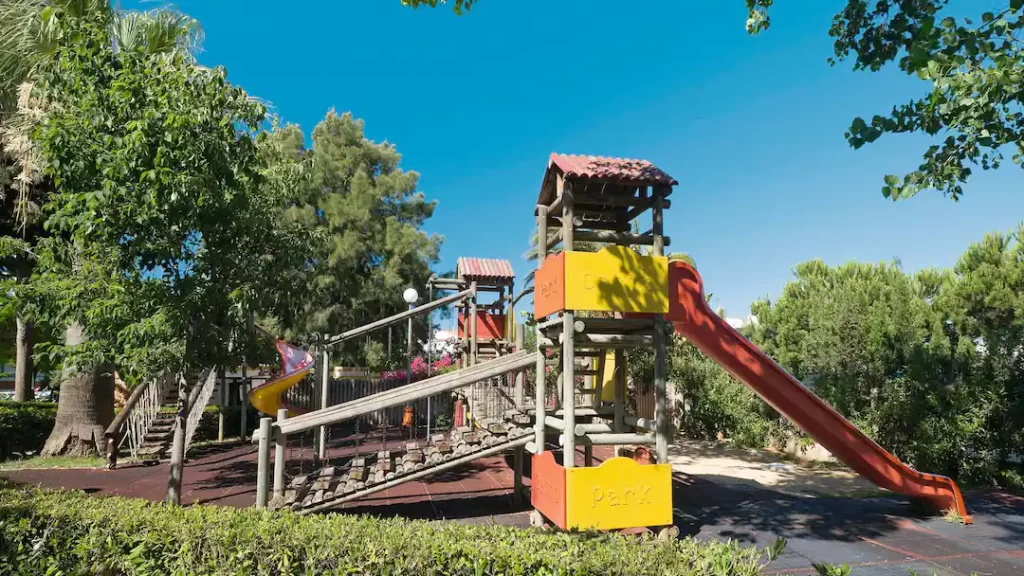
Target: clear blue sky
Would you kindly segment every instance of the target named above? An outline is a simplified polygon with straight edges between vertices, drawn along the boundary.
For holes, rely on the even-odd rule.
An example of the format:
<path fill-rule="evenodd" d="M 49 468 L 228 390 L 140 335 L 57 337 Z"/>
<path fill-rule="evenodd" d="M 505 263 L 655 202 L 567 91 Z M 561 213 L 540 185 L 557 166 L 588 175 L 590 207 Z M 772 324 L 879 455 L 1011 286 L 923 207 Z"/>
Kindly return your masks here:
<path fill-rule="evenodd" d="M 451 269 L 458 255 L 509 258 L 521 277 L 530 267 L 522 258 L 533 223 L 533 206 L 550 152 L 608 155 L 649 159 L 680 181 L 665 219 L 673 250 L 693 255 L 716 302 L 732 316 L 746 315 L 754 298 L 778 295 L 796 263 L 817 257 L 831 263 L 901 259 L 906 269 L 952 265 L 968 244 L 992 230 L 1007 230 L 1024 217 L 1023 173 L 1013 166 L 975 176 L 959 204 L 929 192 L 897 205 L 881 197 L 882 176 L 916 168 L 926 140 L 914 137 L 886 139 L 858 152 L 849 148 L 842 135 L 853 116 L 886 112 L 892 105 L 924 92 L 925 85 L 892 72 L 854 74 L 848 66 L 828 67 L 830 18 L 846 1 L 782 1 L 773 11 L 773 29 L 757 37 L 746 36 L 743 0 L 666 0 L 638 3 L 604 0 L 480 0 L 469 16 L 457 17 L 448 9 L 406 9 L 396 0 L 273 2 L 262 0 L 186 0 L 177 5 L 202 23 L 206 37 L 200 59 L 206 65 L 226 65 L 230 80 L 268 102 L 284 120 L 299 124 L 307 134 L 332 106 L 365 120 L 368 137 L 397 144 L 405 168 L 421 172 L 421 191 L 440 204 L 427 229 L 445 236 L 441 269 Z"/>

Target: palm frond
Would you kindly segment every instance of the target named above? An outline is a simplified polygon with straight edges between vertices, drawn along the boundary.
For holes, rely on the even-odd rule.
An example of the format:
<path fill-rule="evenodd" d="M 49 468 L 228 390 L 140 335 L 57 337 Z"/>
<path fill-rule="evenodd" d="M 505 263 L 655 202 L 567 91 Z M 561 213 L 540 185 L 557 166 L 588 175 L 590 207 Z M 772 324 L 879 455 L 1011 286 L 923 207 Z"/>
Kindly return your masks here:
<path fill-rule="evenodd" d="M 129 11 L 117 13 L 111 23 L 111 34 L 118 50 L 145 52 L 151 54 L 164 54 L 179 51 L 190 56 L 200 45 L 202 38 L 202 30 L 197 20 L 170 9 L 157 9 L 143 12 Z"/>
<path fill-rule="evenodd" d="M 33 57 L 38 50 L 42 20 L 41 13 L 45 6 L 44 0 L 0 0 L 0 115 L 10 113 L 16 106 L 18 86 L 25 81 L 31 70 Z"/>

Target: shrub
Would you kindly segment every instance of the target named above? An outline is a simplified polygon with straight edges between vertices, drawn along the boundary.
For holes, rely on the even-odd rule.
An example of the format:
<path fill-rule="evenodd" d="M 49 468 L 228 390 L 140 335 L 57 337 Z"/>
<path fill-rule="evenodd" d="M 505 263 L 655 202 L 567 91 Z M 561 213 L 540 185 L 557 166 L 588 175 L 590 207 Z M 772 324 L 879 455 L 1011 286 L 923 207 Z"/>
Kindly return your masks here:
<path fill-rule="evenodd" d="M 42 448 L 53 426 L 56 414 L 57 404 L 52 402 L 20 402 L 0 401 L 0 461 L 8 459 L 14 454 L 38 453 Z"/>
<path fill-rule="evenodd" d="M 241 424 L 241 413 L 242 407 L 238 406 L 221 407 L 212 405 L 205 407 L 194 437 L 195 441 L 203 441 L 216 440 L 218 435 L 219 421 L 219 414 L 223 410 L 225 414 L 225 437 L 229 438 L 238 436 Z M 246 425 L 250 433 L 259 426 L 260 413 L 247 402 L 245 408 L 248 412 Z"/>
<path fill-rule="evenodd" d="M 567 534 L 502 527 L 336 515 L 302 517 L 294 514 L 208 506 L 174 507 L 115 497 L 91 497 L 79 492 L 58 492 L 0 487 L 0 573 L 16 575 L 55 574 L 263 574 L 423 574 L 467 575 L 516 574 L 610 575 L 667 574 L 756 575 L 768 556 L 775 557 L 785 543 L 781 541 L 765 552 L 731 543 L 701 542 L 690 539 L 665 542 L 612 535 Z"/>

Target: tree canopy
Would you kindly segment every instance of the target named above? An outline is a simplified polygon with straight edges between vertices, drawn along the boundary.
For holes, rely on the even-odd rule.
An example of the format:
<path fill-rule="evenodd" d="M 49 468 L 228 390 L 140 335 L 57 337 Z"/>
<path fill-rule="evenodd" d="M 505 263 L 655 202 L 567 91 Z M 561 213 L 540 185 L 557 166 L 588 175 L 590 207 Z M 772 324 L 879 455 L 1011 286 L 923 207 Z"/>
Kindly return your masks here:
<path fill-rule="evenodd" d="M 412 286 L 423 292 L 433 264 L 437 262 L 442 238 L 421 230 L 436 208 L 436 202 L 426 200 L 418 188 L 419 174 L 400 169 L 401 156 L 392 144 L 373 142 L 365 137 L 363 122 L 350 115 L 331 112 L 312 130 L 312 146 L 307 148 L 300 128 L 288 125 L 274 131 L 267 140 L 277 158 L 295 168 L 291 173 L 293 191 L 284 218 L 316 235 L 318 241 L 308 254 L 311 275 L 305 288 L 291 295 L 300 307 L 290 310 L 283 326 L 291 337 L 310 342 L 317 334 L 340 332 L 398 312 L 408 307 L 401 297 L 405 288 Z M 344 348 L 346 361 L 363 361 L 368 340 Z"/>
<path fill-rule="evenodd" d="M 128 376 L 153 374 L 172 367 L 207 366 L 222 362 L 231 338 L 245 338 L 248 312 L 274 300 L 268 294 L 277 285 L 271 272 L 294 257 L 283 246 L 295 251 L 293 229 L 279 224 L 277 192 L 265 186 L 266 165 L 256 136 L 265 108 L 226 80 L 225 70 L 197 67 L 184 52 L 162 53 L 117 49 L 105 16 L 76 18 L 63 24 L 74 31 L 74 41 L 62 42 L 40 66 L 36 93 L 49 108 L 32 135 L 45 159 L 45 173 L 55 187 L 44 208 L 48 236 L 39 242 L 40 267 L 33 289 L 50 324 L 81 323 L 91 340 L 70 350 L 51 345 L 51 352 L 76 355 L 76 364 L 114 363 Z"/>
<path fill-rule="evenodd" d="M 1024 366 L 1019 362 L 1024 345 L 1024 245 L 1023 226 L 1009 234 L 993 233 L 969 247 L 952 269 L 928 269 L 907 275 L 897 265 L 852 263 L 832 268 L 817 260 L 800 265 L 777 301 L 759 300 L 752 309 L 759 321 L 752 328 L 752 340 L 888 449 L 916 467 L 981 480 L 995 478 L 1009 456 L 1024 449 Z"/>
<path fill-rule="evenodd" d="M 1024 116 L 1021 109 L 1024 78 L 1024 47 L 1019 36 L 1024 24 L 1021 11 L 1024 0 L 1009 0 L 1007 6 L 963 15 L 951 14 L 949 0 L 877 1 L 850 0 L 834 18 L 829 32 L 834 40 L 833 64 L 850 60 L 855 71 L 876 71 L 891 65 L 932 85 L 925 95 L 904 104 L 895 105 L 889 113 L 854 119 L 846 136 L 851 146 L 858 148 L 887 134 L 923 133 L 936 139 L 925 151 L 921 165 L 901 176 L 887 174 L 882 193 L 894 199 L 909 197 L 924 189 L 936 189 L 957 200 L 963 193 L 963 185 L 978 165 L 985 169 L 998 168 L 1004 160 L 1004 153 L 1010 153 L 1013 165 L 1024 163 Z M 770 27 L 768 12 L 773 0 L 746 0 L 751 15 L 746 26 L 754 34 Z"/>

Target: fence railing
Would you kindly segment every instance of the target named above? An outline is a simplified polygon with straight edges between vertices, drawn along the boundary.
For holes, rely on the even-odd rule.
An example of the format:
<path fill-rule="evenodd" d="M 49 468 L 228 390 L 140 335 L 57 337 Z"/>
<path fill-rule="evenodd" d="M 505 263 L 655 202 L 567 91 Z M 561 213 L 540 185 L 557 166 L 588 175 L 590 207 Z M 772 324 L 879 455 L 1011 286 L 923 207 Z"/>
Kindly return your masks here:
<path fill-rule="evenodd" d="M 185 453 L 187 453 L 206 406 L 216 386 L 216 370 L 212 368 L 204 369 L 196 385 L 201 387 L 197 394 L 196 399 L 189 408 L 188 417 L 186 422 L 185 439 Z"/>
<path fill-rule="evenodd" d="M 405 379 L 383 379 L 370 374 L 365 377 L 330 378 L 327 391 L 327 406 L 333 406 L 402 387 L 406 385 Z M 314 377 L 309 377 L 284 393 L 281 400 L 287 406 L 305 411 L 311 411 L 320 409 L 319 387 L 321 383 Z M 429 408 L 431 429 L 441 425 L 446 428 L 453 418 L 454 399 L 450 391 L 429 397 Z M 372 427 L 396 427 L 401 425 L 405 406 L 397 406 L 366 414 L 358 419 L 366 425 Z M 422 398 L 412 403 L 419 425 L 427 424 L 428 398 Z"/>
<path fill-rule="evenodd" d="M 121 442 L 125 437 L 128 442 L 129 452 L 133 458 L 138 457 L 138 452 L 145 440 L 145 436 L 160 410 L 174 377 L 165 376 L 156 379 L 146 387 L 138 401 L 132 406 L 126 406 L 125 410 L 130 410 L 124 423 L 125 430 Z"/>

